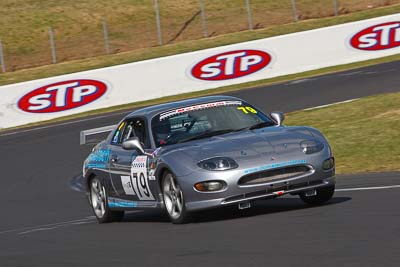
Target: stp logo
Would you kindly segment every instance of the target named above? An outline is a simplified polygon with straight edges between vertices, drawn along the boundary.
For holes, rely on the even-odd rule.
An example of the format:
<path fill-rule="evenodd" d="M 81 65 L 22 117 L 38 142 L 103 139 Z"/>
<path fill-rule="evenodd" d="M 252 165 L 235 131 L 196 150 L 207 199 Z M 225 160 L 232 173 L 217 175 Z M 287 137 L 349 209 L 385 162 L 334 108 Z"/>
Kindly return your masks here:
<path fill-rule="evenodd" d="M 270 63 L 272 58 L 270 54 L 266 52 L 258 50 L 237 50 L 212 56 L 201 61 L 192 68 L 191 73 L 193 77 L 203 80 L 214 81 L 232 79 L 242 77 L 256 72 L 266 67 Z"/>
<path fill-rule="evenodd" d="M 32 113 L 50 113 L 68 110 L 88 104 L 98 99 L 105 94 L 107 90 L 107 86 L 105 83 L 95 80 L 70 80 L 47 85 L 32 91 L 23 96 L 18 102 L 18 106 L 21 110 Z"/>
<path fill-rule="evenodd" d="M 354 48 L 362 50 L 373 51 L 394 48 L 400 46 L 400 22 L 389 22 L 369 27 L 361 31 L 355 35 L 351 38 L 350 43 Z"/>

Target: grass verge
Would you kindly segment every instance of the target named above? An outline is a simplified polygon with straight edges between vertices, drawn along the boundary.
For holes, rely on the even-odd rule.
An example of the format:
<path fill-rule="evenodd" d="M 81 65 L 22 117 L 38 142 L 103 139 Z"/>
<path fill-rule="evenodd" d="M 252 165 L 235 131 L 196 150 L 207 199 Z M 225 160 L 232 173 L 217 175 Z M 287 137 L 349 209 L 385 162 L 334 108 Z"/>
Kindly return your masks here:
<path fill-rule="evenodd" d="M 193 51 L 214 47 L 275 36 L 324 27 L 376 17 L 398 13 L 400 12 L 400 5 L 391 6 L 367 10 L 339 16 L 316 19 L 312 19 L 296 22 L 298 23 L 290 23 L 252 31 L 245 31 L 208 38 L 198 40 L 186 41 L 168 45 L 139 49 L 132 51 L 116 54 L 80 60 L 70 61 L 57 64 L 43 66 L 35 68 L 0 74 L 0 85 L 8 84 L 47 77 L 93 69 L 127 63 Z"/>
<path fill-rule="evenodd" d="M 94 57 L 106 54 L 103 37 L 103 22 L 106 22 L 109 42 L 108 52 L 112 54 L 134 50 L 158 45 L 154 5 L 154 0 L 111 0 L 107 1 L 89 0 L 1 0 L 0 17 L 0 36 L 3 42 L 7 69 L 12 71 L 39 66 L 51 64 L 52 60 L 49 45 L 49 27 L 53 28 L 57 52 L 57 61 L 62 62 L 78 59 Z M 173 44 L 202 38 L 203 30 L 199 0 L 158 0 L 163 44 Z M 242 31 L 248 29 L 248 24 L 245 0 L 203 0 L 208 35 L 214 37 L 229 33 Z M 289 23 L 293 21 L 292 1 L 286 0 L 282 1 L 270 0 L 249 0 L 252 16 L 253 28 L 258 29 Z M 324 17 L 334 16 L 334 8 L 332 0 L 296 0 L 296 8 L 298 17 L 300 21 Z M 391 5 L 398 4 L 400 0 L 351 0 L 341 1 L 337 0 L 339 15 Z"/>
<path fill-rule="evenodd" d="M 338 104 L 333 106 L 306 111 L 300 111 L 288 114 L 286 121 L 286 125 L 308 125 L 317 128 L 322 131 L 329 141 L 333 149 L 336 160 L 337 173 L 360 173 L 367 172 L 400 171 L 400 138 L 398 138 L 400 130 L 400 93 L 392 93 L 363 98 L 349 103 Z"/>

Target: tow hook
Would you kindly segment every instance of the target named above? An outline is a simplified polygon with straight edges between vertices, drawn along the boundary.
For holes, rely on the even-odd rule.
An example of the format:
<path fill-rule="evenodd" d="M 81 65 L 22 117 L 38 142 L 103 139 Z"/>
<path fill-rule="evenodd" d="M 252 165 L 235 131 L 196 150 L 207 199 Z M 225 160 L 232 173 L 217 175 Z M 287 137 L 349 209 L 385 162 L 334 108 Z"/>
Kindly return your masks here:
<path fill-rule="evenodd" d="M 251 207 L 251 203 L 249 202 L 243 202 L 238 204 L 238 208 L 239 210 L 248 209 Z"/>

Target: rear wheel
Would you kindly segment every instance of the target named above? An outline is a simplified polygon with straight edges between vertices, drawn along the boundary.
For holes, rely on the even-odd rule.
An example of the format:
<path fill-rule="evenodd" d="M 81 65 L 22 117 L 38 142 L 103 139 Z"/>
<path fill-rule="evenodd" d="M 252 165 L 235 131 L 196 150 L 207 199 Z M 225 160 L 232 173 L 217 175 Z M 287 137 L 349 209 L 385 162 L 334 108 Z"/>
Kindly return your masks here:
<path fill-rule="evenodd" d="M 99 223 L 107 223 L 115 221 L 120 221 L 124 215 L 124 211 L 116 211 L 110 210 L 107 204 L 107 192 L 104 186 L 100 180 L 95 176 L 90 182 L 90 200 L 92 208 L 97 219 Z"/>
<path fill-rule="evenodd" d="M 312 196 L 306 196 L 305 192 L 300 193 L 300 198 L 306 203 L 312 205 L 319 205 L 324 203 L 328 201 L 333 197 L 335 189 L 335 185 L 330 186 L 318 188 L 316 190 L 316 194 Z"/>
<path fill-rule="evenodd" d="M 186 210 L 185 203 L 183 193 L 180 187 L 172 173 L 166 172 L 163 177 L 162 184 L 162 189 L 163 197 L 165 208 L 170 219 L 172 223 L 177 224 L 181 224 L 189 222 L 190 218 L 190 213 Z"/>

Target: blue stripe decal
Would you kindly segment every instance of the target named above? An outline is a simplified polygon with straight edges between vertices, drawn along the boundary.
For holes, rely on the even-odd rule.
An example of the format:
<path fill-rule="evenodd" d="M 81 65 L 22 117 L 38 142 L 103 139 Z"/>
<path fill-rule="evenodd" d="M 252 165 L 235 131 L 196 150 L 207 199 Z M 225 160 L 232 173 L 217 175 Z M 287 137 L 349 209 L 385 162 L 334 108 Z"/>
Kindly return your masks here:
<path fill-rule="evenodd" d="M 133 208 L 137 207 L 137 202 L 124 200 L 113 198 L 109 198 L 108 201 L 108 206 L 111 208 Z"/>
<path fill-rule="evenodd" d="M 110 157 L 111 150 L 109 149 L 99 149 L 97 150 L 96 150 L 89 155 L 85 162 L 86 166 L 86 168 L 91 168 L 106 169 L 108 168 L 108 164 Z"/>
<path fill-rule="evenodd" d="M 292 165 L 305 164 L 306 162 L 306 160 L 292 160 L 290 161 L 284 162 L 271 164 L 258 167 L 252 168 L 245 170 L 244 171 L 245 174 L 249 174 L 251 173 L 258 172 L 271 169 L 288 166 Z"/>
<path fill-rule="evenodd" d="M 96 168 L 103 169 L 107 169 L 107 165 L 106 164 L 98 163 L 90 163 L 86 165 L 86 168 Z"/>

